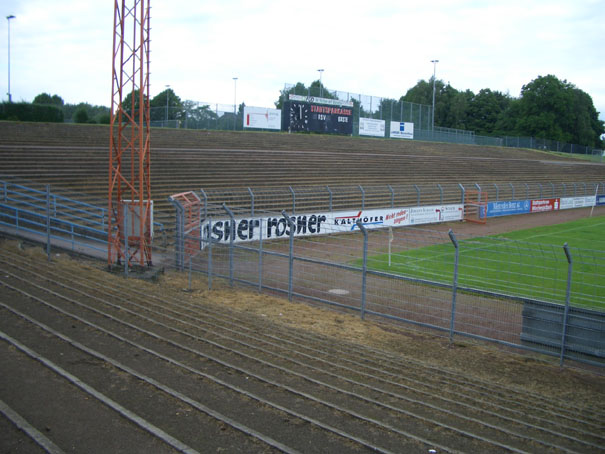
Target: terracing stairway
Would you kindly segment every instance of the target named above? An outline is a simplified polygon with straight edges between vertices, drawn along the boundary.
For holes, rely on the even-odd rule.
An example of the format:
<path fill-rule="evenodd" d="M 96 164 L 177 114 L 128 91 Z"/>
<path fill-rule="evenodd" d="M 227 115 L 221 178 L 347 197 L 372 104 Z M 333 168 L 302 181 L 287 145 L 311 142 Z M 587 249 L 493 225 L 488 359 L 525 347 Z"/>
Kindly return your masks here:
<path fill-rule="evenodd" d="M 438 184 L 455 188 L 459 182 L 468 187 L 478 183 L 485 188 L 494 183 L 527 183 L 543 185 L 580 182 L 605 183 L 605 166 L 531 150 L 411 141 L 319 135 L 254 132 L 206 131 L 173 129 L 151 129 L 151 158 L 152 190 L 156 210 L 173 213 L 167 198 L 170 194 L 202 188 L 206 191 L 251 188 L 273 188 L 346 187 L 403 186 L 434 187 Z M 84 202 L 104 204 L 106 199 L 109 147 L 109 126 L 88 125 L 0 122 L 0 174 L 51 185 L 53 190 L 62 189 L 81 195 Z"/>

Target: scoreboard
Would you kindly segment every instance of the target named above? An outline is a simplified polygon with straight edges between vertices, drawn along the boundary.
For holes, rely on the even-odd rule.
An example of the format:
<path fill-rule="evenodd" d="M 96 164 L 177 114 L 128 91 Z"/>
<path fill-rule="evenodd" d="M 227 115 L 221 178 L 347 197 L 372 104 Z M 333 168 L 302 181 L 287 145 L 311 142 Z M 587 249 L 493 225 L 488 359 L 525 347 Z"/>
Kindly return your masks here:
<path fill-rule="evenodd" d="M 287 131 L 296 132 L 316 132 L 320 133 L 352 135 L 353 129 L 353 108 L 348 106 L 325 104 L 311 101 L 289 100 L 284 103 L 284 107 L 282 111 L 282 129 Z"/>

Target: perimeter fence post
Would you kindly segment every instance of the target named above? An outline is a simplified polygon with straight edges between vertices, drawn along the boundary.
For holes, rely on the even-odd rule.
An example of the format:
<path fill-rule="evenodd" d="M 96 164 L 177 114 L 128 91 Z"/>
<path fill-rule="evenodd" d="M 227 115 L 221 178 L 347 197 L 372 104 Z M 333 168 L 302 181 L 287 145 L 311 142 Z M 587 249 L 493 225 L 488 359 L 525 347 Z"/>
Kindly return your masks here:
<path fill-rule="evenodd" d="M 451 310 L 450 331 L 450 336 L 449 341 L 451 346 L 453 341 L 455 322 L 456 306 L 457 290 L 458 278 L 459 256 L 459 244 L 451 228 L 448 232 L 448 234 L 455 248 L 455 254 L 454 269 L 452 289 L 452 306 Z"/>
<path fill-rule="evenodd" d="M 288 215 L 284 209 L 281 214 L 286 220 L 290 228 L 289 237 L 289 255 L 288 253 L 289 261 L 288 284 L 288 298 L 290 302 L 292 300 L 293 284 L 293 264 L 294 260 L 293 253 L 293 243 L 295 230 L 296 226 L 292 220 Z"/>
<path fill-rule="evenodd" d="M 511 188 L 511 200 L 515 201 L 515 188 L 513 184 L 514 183 L 509 182 L 509 184 Z"/>
<path fill-rule="evenodd" d="M 333 208 L 333 195 L 332 190 L 328 187 L 330 186 L 326 185 L 326 188 L 329 194 L 329 212 L 332 212 Z"/>
<path fill-rule="evenodd" d="M 495 183 L 492 184 L 494 185 L 496 192 L 496 200 L 494 201 L 499 201 L 499 188 L 497 184 Z"/>
<path fill-rule="evenodd" d="M 417 206 L 420 206 L 420 191 L 419 187 L 415 184 L 413 185 L 416 191 L 417 195 Z"/>
<path fill-rule="evenodd" d="M 207 216 L 207 214 L 208 198 L 206 192 L 201 188 L 200 187 L 200 192 L 202 195 L 204 202 L 204 218 L 208 217 Z"/>
<path fill-rule="evenodd" d="M 124 245 L 124 272 L 126 278 L 129 274 L 129 260 L 128 237 L 128 230 L 129 226 L 128 217 L 128 206 L 125 202 L 123 205 L 123 223 Z"/>
<path fill-rule="evenodd" d="M 357 186 L 359 187 L 362 197 L 362 204 L 361 209 L 364 210 L 365 208 L 365 192 L 362 186 L 360 185 Z"/>
<path fill-rule="evenodd" d="M 458 183 L 458 185 L 461 191 L 461 203 L 464 204 L 465 202 L 465 190 L 464 186 L 460 183 Z"/>
<path fill-rule="evenodd" d="M 289 185 L 289 189 L 292 195 L 292 211 L 294 215 L 296 212 L 296 197 L 294 189 L 290 186 Z"/>
<path fill-rule="evenodd" d="M 176 213 L 175 218 L 175 263 L 176 267 L 179 271 L 183 271 L 184 267 L 184 209 L 182 205 L 178 200 L 172 199 L 172 197 L 168 197 L 168 200 L 175 208 Z"/>
<path fill-rule="evenodd" d="M 247 188 L 250 195 L 251 201 L 251 210 L 250 210 L 252 218 L 254 215 L 254 210 L 255 206 L 254 205 L 255 201 L 255 197 L 253 192 L 251 188 L 249 187 Z"/>
<path fill-rule="evenodd" d="M 389 190 L 390 190 L 391 196 L 391 208 L 394 208 L 394 191 L 391 185 L 387 185 Z"/>
<path fill-rule="evenodd" d="M 356 222 L 356 224 L 364 236 L 363 251 L 362 279 L 361 309 L 361 317 L 362 321 L 365 317 L 366 305 L 366 297 L 367 275 L 367 266 L 368 244 L 368 236 L 367 229 L 363 225 L 359 219 Z"/>
<path fill-rule="evenodd" d="M 230 286 L 233 287 L 234 263 L 233 257 L 234 249 L 235 223 L 235 217 L 231 209 L 228 208 L 224 202 L 223 204 L 223 208 L 229 216 L 231 220 L 228 235 L 229 233 L 229 242 L 230 240 L 229 249 L 229 278 Z"/>
<path fill-rule="evenodd" d="M 258 291 L 260 292 L 262 291 L 262 287 L 263 265 L 263 222 L 262 217 L 259 221 L 259 229 L 260 233 L 259 238 L 259 247 L 258 264 L 259 274 Z"/>
<path fill-rule="evenodd" d="M 212 263 L 213 253 L 212 255 L 213 250 L 212 243 L 213 245 L 212 236 L 212 220 L 213 219 L 209 218 L 208 227 L 208 287 L 210 291 L 212 289 L 212 285 L 213 267 Z"/>
<path fill-rule="evenodd" d="M 51 217 L 50 208 L 50 186 L 48 183 L 46 186 L 46 223 L 47 245 L 47 257 L 48 261 L 51 261 L 51 234 L 50 225 L 51 225 L 50 221 Z"/>
<path fill-rule="evenodd" d="M 565 306 L 562 323 L 561 349 L 560 354 L 560 367 L 563 367 L 565 351 L 567 330 L 569 314 L 570 304 L 570 297 L 572 278 L 572 268 L 573 262 L 571 254 L 569 249 L 567 241 L 563 246 L 564 251 L 568 262 L 568 272 L 566 293 L 566 297 Z"/>

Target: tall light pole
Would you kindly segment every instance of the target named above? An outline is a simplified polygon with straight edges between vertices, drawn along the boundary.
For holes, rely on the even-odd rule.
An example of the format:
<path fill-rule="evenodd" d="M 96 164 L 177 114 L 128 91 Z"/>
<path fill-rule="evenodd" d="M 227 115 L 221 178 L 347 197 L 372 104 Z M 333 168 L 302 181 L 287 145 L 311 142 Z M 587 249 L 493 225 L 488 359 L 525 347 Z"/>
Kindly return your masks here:
<path fill-rule="evenodd" d="M 438 60 L 432 60 L 430 61 L 434 64 L 433 85 L 432 108 L 432 130 L 434 134 L 434 128 L 435 108 L 435 86 L 436 64 L 440 61 Z"/>
<path fill-rule="evenodd" d="M 236 127 L 237 114 L 236 110 L 237 108 L 236 97 L 237 83 L 238 77 L 233 77 L 234 83 L 234 124 L 233 128 L 235 131 Z"/>
<path fill-rule="evenodd" d="M 320 76 L 319 80 L 320 84 L 320 97 L 323 97 L 323 93 L 322 78 L 322 74 L 324 70 L 325 69 L 318 69 L 317 71 L 319 72 Z"/>
<path fill-rule="evenodd" d="M 168 124 L 169 106 L 169 93 L 170 85 L 165 85 L 166 89 L 166 94 L 167 98 L 166 105 L 165 126 L 166 128 Z"/>
<path fill-rule="evenodd" d="M 8 102 L 11 103 L 12 101 L 10 83 L 10 20 L 15 18 L 15 16 L 14 15 L 10 15 L 6 17 L 8 26 L 8 94 L 7 92 L 8 98 Z"/>

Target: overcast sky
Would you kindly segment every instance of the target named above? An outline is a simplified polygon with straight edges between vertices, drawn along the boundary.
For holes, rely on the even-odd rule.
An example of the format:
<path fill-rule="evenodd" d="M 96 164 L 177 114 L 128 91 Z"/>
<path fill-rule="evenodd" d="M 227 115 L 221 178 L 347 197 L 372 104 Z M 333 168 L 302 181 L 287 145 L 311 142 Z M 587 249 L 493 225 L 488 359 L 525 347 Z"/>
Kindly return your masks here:
<path fill-rule="evenodd" d="M 590 95 L 601 117 L 605 120 L 605 0 L 508 0 L 504 1 L 440 0 L 322 0 L 152 0 L 150 89 L 152 98 L 169 85 L 181 99 L 226 104 L 245 102 L 251 106 L 272 107 L 285 83 L 303 82 L 307 86 L 319 77 L 318 69 L 324 69 L 321 82 L 330 89 L 397 99 L 422 79 L 428 80 L 434 71 L 431 60 L 438 59 L 435 76 L 459 90 L 490 88 L 518 97 L 523 85 L 542 75 L 552 74 L 575 85 Z M 67 103 L 85 102 L 109 106 L 111 99 L 111 53 L 113 33 L 113 0 L 2 0 L 0 7 L 3 16 L 16 15 L 10 22 L 11 50 L 11 92 L 13 101 L 31 101 L 39 93 L 59 94 Z M 8 90 L 8 20 L 0 22 L 0 88 L 4 101 Z M 236 87 L 232 77 L 238 77 Z"/>

